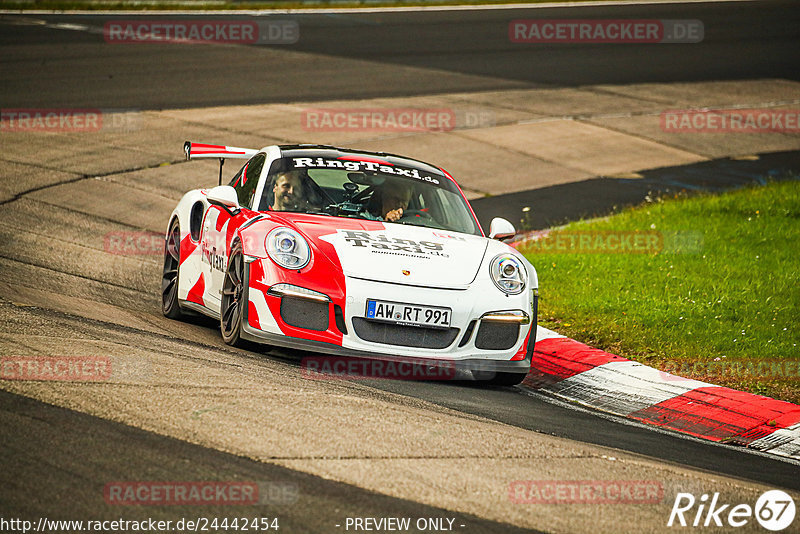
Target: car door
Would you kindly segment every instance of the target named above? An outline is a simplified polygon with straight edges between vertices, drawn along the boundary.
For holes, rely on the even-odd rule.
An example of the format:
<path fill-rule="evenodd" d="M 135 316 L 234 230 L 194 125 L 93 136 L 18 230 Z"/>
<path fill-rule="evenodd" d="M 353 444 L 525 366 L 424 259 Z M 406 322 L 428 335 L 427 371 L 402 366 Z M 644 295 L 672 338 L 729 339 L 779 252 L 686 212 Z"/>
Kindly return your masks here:
<path fill-rule="evenodd" d="M 227 258 L 230 251 L 230 242 L 235 235 L 235 231 L 238 227 L 249 219 L 248 213 L 253 201 L 258 182 L 266 157 L 264 153 L 259 153 L 249 160 L 234 176 L 229 184 L 236 190 L 239 204 L 242 208 L 246 208 L 234 216 L 220 206 L 209 206 L 204 219 L 201 241 L 202 267 L 205 278 L 208 282 L 206 294 L 208 298 L 207 307 L 214 310 L 219 310 L 221 295 L 221 290 L 227 264 Z"/>

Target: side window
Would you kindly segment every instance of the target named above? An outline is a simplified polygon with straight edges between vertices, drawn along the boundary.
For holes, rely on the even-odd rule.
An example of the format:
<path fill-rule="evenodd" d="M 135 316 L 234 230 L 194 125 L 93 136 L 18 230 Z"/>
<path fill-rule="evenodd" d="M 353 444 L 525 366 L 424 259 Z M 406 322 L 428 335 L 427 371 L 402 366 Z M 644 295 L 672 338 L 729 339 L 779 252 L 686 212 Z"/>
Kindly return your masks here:
<path fill-rule="evenodd" d="M 249 165 L 249 160 L 234 176 L 228 184 L 230 186 L 236 188 L 238 185 L 241 177 L 247 167 L 248 163 Z"/>
<path fill-rule="evenodd" d="M 236 190 L 239 204 L 244 207 L 251 208 L 254 195 L 263 166 L 266 158 L 266 154 L 260 153 L 250 159 L 234 177 L 229 184 Z"/>

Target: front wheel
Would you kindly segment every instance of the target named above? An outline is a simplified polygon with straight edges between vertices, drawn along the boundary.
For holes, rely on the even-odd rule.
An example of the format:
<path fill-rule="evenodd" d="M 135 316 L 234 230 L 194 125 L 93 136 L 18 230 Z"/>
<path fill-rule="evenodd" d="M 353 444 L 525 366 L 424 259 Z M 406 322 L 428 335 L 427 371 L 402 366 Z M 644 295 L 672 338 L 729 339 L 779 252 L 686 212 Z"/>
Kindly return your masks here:
<path fill-rule="evenodd" d="M 220 327 L 222 338 L 226 344 L 237 347 L 243 347 L 247 344 L 241 337 L 242 321 L 244 313 L 244 258 L 241 243 L 237 242 L 231 251 L 223 283 L 220 310 Z"/>
<path fill-rule="evenodd" d="M 180 228 L 179 223 L 176 218 L 171 225 L 165 242 L 164 263 L 162 273 L 162 312 L 164 316 L 173 319 L 180 319 L 184 317 L 178 302 L 178 291 L 180 256 Z"/>

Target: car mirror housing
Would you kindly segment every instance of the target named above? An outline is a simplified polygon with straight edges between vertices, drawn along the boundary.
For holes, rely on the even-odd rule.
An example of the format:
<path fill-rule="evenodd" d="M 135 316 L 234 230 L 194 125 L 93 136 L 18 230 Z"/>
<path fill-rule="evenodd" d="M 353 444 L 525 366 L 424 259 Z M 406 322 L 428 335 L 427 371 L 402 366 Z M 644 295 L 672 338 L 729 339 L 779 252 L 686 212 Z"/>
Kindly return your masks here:
<path fill-rule="evenodd" d="M 504 218 L 496 217 L 492 219 L 490 226 L 490 233 L 489 237 L 493 239 L 497 239 L 502 241 L 510 238 L 516 235 L 516 230 L 513 224 Z"/>
<path fill-rule="evenodd" d="M 207 199 L 210 204 L 221 207 L 226 210 L 229 214 L 234 215 L 240 211 L 237 193 L 233 187 L 225 185 L 215 187 L 208 191 L 207 195 Z"/>

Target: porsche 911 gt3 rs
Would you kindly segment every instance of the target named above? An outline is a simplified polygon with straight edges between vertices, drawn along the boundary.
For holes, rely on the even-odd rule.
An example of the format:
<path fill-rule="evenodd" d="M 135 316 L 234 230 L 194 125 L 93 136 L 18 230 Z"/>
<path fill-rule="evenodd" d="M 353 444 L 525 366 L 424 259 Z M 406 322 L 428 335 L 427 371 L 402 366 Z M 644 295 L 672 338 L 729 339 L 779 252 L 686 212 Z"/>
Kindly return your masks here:
<path fill-rule="evenodd" d="M 501 241 L 516 232 L 508 220 L 493 219 L 488 239 L 459 187 L 446 170 L 402 156 L 315 145 L 268 146 L 259 150 L 186 142 L 186 158 L 220 158 L 220 184 L 224 159 L 248 160 L 226 185 L 186 192 L 170 216 L 167 229 L 162 282 L 162 312 L 175 320 L 192 311 L 219 319 L 223 341 L 231 345 L 253 342 L 348 357 L 424 359 L 434 365 L 448 362 L 471 372 L 477 379 L 494 384 L 519 384 L 530 367 L 536 332 L 538 282 L 535 268 L 514 249 Z"/>

